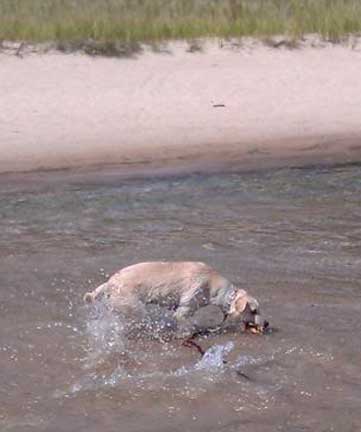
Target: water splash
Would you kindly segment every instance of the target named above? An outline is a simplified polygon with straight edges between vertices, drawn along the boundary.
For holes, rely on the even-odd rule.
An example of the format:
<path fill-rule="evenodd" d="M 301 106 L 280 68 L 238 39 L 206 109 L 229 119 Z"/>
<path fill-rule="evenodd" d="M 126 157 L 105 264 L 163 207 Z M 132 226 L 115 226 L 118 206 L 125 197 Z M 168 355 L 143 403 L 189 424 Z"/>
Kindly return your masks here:
<path fill-rule="evenodd" d="M 187 367 L 183 366 L 175 371 L 174 374 L 176 376 L 183 376 L 187 375 L 196 371 L 204 371 L 208 373 L 215 373 L 223 371 L 224 365 L 224 360 L 225 356 L 231 352 L 234 348 L 234 343 L 230 341 L 224 344 L 218 344 L 211 347 L 207 350 L 201 359 L 195 365 L 191 367 Z"/>
<path fill-rule="evenodd" d="M 215 345 L 211 347 L 207 350 L 202 358 L 195 366 L 195 370 L 211 370 L 215 368 L 220 368 L 224 366 L 224 360 L 225 356 L 231 352 L 234 348 L 234 343 L 230 341 L 222 345 Z"/>
<path fill-rule="evenodd" d="M 86 322 L 86 328 L 85 333 L 88 339 L 87 360 L 84 364 L 88 367 L 94 366 L 98 360 L 112 353 L 117 352 L 123 353 L 127 351 L 127 339 L 125 335 L 125 323 L 121 316 L 116 316 L 109 310 L 100 303 L 89 311 L 89 318 Z"/>

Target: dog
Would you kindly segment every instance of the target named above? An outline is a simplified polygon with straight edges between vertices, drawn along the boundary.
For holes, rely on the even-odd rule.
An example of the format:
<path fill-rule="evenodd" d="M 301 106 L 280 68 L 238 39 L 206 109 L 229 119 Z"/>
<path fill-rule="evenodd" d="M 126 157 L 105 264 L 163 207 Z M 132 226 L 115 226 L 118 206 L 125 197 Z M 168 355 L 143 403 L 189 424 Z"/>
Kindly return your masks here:
<path fill-rule="evenodd" d="M 180 333 L 184 336 L 204 330 L 208 327 L 228 328 L 237 326 L 250 329 L 254 333 L 262 333 L 268 326 L 268 322 L 263 320 L 261 316 L 259 302 L 244 290 L 236 286 L 211 267 L 202 262 L 144 262 L 124 268 L 116 273 L 106 282 L 94 290 L 84 295 L 84 301 L 88 303 L 102 301 L 113 310 L 120 312 L 127 316 L 131 316 L 139 318 L 145 315 L 147 306 L 152 304 L 172 311 Z M 215 318 L 201 319 L 201 323 L 193 318 L 201 316 L 206 309 L 213 310 Z"/>

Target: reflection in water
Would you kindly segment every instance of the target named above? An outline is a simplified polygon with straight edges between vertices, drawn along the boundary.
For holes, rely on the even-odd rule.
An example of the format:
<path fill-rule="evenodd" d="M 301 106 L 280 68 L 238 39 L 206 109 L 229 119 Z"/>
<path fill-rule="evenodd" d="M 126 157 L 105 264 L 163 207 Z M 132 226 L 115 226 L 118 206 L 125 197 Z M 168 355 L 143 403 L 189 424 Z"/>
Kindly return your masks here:
<path fill-rule="evenodd" d="M 253 431 L 303 431 L 360 430 L 359 402 L 361 397 L 359 378 L 361 374 L 359 336 L 360 326 L 361 168 L 354 166 L 333 169 L 277 170 L 264 173 L 191 176 L 181 178 L 105 181 L 100 172 L 98 182 L 86 183 L 66 182 L 29 189 L 26 184 L 2 184 L 0 194 L 0 369 L 0 429 L 7 431 L 106 431 L 159 430 L 215 430 L 239 431 L 245 425 Z M 260 299 L 265 316 L 275 328 L 271 334 L 263 336 L 228 334 L 201 338 L 199 342 L 207 352 L 201 360 L 197 351 L 182 347 L 180 340 L 132 339 L 124 335 L 125 321 L 100 308 L 90 309 L 82 303 L 82 295 L 101 283 L 117 269 L 139 261 L 157 259 L 205 261 Z"/>

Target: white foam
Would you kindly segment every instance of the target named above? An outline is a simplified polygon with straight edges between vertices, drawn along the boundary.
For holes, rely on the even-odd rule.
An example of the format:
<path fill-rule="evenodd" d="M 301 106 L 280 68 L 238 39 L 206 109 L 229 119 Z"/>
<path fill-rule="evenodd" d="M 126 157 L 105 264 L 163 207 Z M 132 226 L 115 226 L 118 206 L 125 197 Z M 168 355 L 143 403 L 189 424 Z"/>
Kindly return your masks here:
<path fill-rule="evenodd" d="M 200 361 L 193 367 L 197 370 L 204 369 L 211 369 L 223 367 L 224 363 L 224 357 L 231 352 L 234 348 L 234 343 L 230 341 L 223 345 L 215 345 L 209 348 L 205 353 Z"/>

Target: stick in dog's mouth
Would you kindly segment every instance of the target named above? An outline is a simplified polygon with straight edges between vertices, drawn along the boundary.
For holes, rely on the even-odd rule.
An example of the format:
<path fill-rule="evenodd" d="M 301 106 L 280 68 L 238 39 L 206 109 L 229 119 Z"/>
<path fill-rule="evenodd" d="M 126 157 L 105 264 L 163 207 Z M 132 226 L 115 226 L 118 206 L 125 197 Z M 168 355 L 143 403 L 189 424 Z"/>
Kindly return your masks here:
<path fill-rule="evenodd" d="M 253 334 L 266 334 L 269 329 L 269 323 L 268 321 L 264 321 L 263 325 L 258 324 L 250 322 L 246 322 L 245 325 L 245 330 L 248 331 Z"/>

